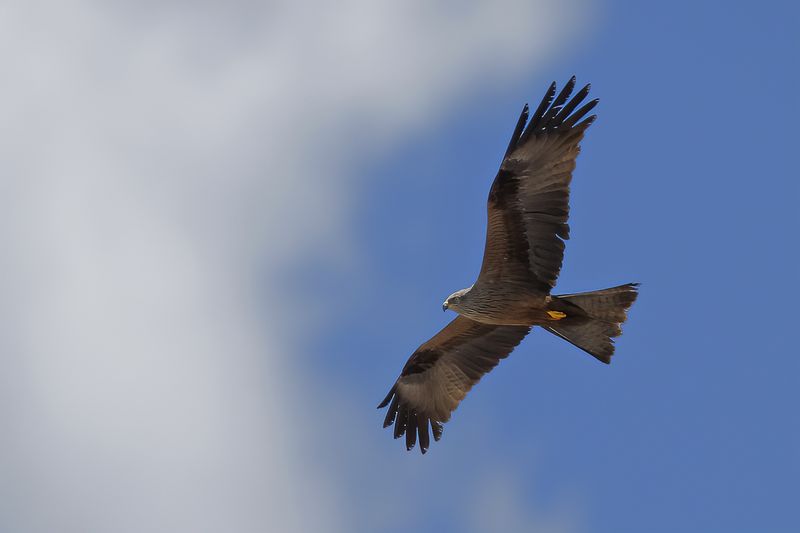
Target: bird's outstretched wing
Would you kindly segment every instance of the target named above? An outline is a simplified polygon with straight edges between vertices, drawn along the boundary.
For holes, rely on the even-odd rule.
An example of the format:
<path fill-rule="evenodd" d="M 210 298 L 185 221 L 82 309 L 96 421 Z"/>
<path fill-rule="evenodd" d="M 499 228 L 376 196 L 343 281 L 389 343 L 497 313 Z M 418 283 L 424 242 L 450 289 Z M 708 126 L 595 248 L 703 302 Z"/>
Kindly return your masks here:
<path fill-rule="evenodd" d="M 378 408 L 389 407 L 384 423 L 384 428 L 394 423 L 394 437 L 398 438 L 405 434 L 407 450 L 412 449 L 419 437 L 421 452 L 425 453 L 430 445 L 429 424 L 434 437 L 438 441 L 442 433 L 442 424 L 448 420 L 451 414 L 472 387 L 485 374 L 491 370 L 517 346 L 530 330 L 529 326 L 497 326 L 484 324 L 459 316 L 451 322 L 430 340 L 420 346 L 409 359 L 391 390 Z"/>
<path fill-rule="evenodd" d="M 582 135 L 596 117 L 592 115 L 581 121 L 599 101 L 594 99 L 576 110 L 588 94 L 590 86 L 585 86 L 570 101 L 569 97 L 575 85 L 574 76 L 557 96 L 554 82 L 528 122 L 528 106 L 524 107 L 489 195 L 487 237 L 479 281 L 500 280 L 544 294 L 549 293 L 555 283 L 561 268 L 565 240 L 569 238 L 568 214 L 569 210 L 569 187 Z"/>

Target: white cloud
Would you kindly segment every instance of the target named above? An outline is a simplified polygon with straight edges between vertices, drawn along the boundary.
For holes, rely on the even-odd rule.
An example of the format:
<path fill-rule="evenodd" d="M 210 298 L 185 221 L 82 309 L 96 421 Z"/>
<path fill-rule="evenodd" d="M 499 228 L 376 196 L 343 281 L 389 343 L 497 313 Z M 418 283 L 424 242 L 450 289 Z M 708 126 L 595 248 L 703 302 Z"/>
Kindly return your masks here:
<path fill-rule="evenodd" d="M 576 531 L 579 517 L 574 516 L 574 506 L 566 504 L 563 499 L 557 500 L 555 509 L 545 510 L 534 508 L 521 496 L 524 492 L 515 476 L 508 472 L 499 465 L 496 469 L 485 474 L 479 486 L 480 490 L 475 496 L 475 500 L 470 507 L 472 521 L 471 526 L 476 533 L 491 531 L 500 531 L 508 533 L 525 533 L 532 532 L 565 533 Z"/>
<path fill-rule="evenodd" d="M 292 364 L 293 335 L 300 327 L 290 301 L 282 300 L 277 274 L 309 254 L 330 259 L 350 245 L 348 211 L 357 198 L 350 162 L 442 116 L 441 108 L 465 86 L 490 76 L 505 77 L 526 72 L 553 51 L 563 27 L 580 28 L 579 1 L 424 3 L 349 2 L 195 3 L 11 2 L 0 8 L 0 78 L 4 94 L 0 107 L 0 255 L 3 264 L 0 342 L 4 369 L 0 376 L 0 420 L 6 436 L 0 443 L 0 530 L 20 532 L 51 531 L 347 531 L 356 523 L 350 498 L 333 489 L 336 479 L 306 463 L 300 436 L 305 431 L 286 406 L 302 404 L 303 377 Z M 297 504 L 302 498 L 315 504 L 314 513 Z"/>

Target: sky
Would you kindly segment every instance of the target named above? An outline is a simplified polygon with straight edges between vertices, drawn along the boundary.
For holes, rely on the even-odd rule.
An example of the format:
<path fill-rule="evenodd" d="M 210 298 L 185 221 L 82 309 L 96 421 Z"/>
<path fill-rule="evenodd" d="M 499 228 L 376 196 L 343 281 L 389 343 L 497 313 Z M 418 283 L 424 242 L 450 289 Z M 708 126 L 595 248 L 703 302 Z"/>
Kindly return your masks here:
<path fill-rule="evenodd" d="M 796 531 L 800 525 L 796 502 L 800 439 L 797 349 L 790 342 L 797 288 L 798 175 L 790 145 L 797 137 L 796 4 L 654 3 L 575 0 L 374 3 L 365 1 L 188 3 L 184 2 L 85 2 L 9 2 L 0 9 L 0 123 L 0 294 L 0 350 L 5 369 L 0 375 L 0 530 L 19 532 L 481 531 L 595 533 L 630 531 Z M 536 103 L 552 80 L 563 83 L 574 73 L 601 101 L 578 162 L 572 186 L 571 235 L 556 293 L 592 290 L 637 280 L 642 286 L 610 367 L 538 329 L 471 392 L 425 457 L 393 440 L 376 408 L 413 350 L 453 318 L 440 310 L 445 296 L 475 280 L 483 251 L 486 194 L 523 103 Z"/>

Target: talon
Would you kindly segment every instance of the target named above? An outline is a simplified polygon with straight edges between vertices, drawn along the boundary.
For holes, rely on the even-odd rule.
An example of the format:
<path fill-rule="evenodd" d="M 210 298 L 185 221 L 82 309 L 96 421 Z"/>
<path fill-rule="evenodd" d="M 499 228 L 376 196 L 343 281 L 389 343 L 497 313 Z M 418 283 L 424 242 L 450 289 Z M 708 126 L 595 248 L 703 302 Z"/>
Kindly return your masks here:
<path fill-rule="evenodd" d="M 566 317 L 566 313 L 565 313 L 558 311 L 547 311 L 547 313 L 550 317 L 551 319 L 556 320 L 560 320 Z"/>

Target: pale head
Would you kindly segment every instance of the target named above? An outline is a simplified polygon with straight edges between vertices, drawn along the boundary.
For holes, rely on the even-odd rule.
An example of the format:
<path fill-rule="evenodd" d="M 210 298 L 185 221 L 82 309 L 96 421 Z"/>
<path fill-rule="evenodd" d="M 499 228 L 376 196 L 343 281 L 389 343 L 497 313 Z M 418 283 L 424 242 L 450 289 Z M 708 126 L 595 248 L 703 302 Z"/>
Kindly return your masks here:
<path fill-rule="evenodd" d="M 450 309 L 454 311 L 459 312 L 462 299 L 473 287 L 469 287 L 460 290 L 453 293 L 444 301 L 443 306 L 443 311 Z"/>

